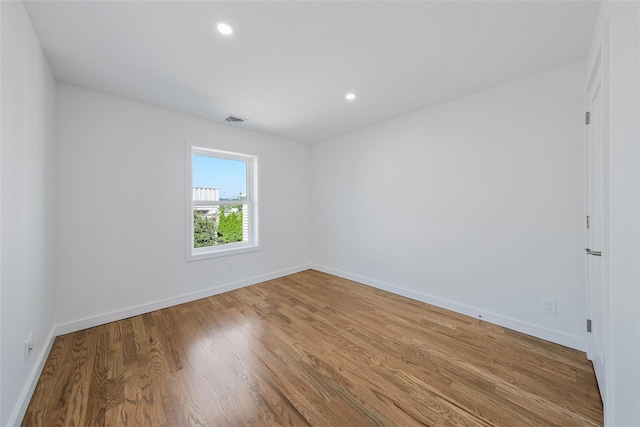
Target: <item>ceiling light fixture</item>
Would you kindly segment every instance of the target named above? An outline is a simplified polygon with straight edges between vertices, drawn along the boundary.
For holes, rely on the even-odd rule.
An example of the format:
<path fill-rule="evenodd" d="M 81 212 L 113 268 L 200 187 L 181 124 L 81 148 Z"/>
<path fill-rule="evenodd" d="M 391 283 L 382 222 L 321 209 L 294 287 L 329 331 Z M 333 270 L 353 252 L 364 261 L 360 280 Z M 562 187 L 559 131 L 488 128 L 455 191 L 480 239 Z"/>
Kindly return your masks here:
<path fill-rule="evenodd" d="M 356 94 L 354 93 L 350 93 L 346 94 L 345 98 L 348 100 L 354 100 L 356 98 Z"/>
<path fill-rule="evenodd" d="M 226 36 L 231 36 L 234 32 L 234 28 L 229 24 L 225 22 L 218 22 L 216 25 L 217 31 Z"/>

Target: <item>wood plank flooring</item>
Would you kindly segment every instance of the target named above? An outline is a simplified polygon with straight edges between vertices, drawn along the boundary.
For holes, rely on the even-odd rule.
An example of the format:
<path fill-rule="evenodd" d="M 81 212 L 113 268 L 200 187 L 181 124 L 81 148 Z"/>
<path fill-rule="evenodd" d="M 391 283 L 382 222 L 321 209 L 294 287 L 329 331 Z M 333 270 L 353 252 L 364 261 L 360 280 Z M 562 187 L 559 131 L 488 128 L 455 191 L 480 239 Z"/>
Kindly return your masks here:
<path fill-rule="evenodd" d="M 189 303 L 58 337 L 53 347 L 21 426 L 282 426 L 441 426 L 602 426 L 603 413 L 592 366 L 583 353 L 471 318 L 309 269 L 297 274 Z"/>

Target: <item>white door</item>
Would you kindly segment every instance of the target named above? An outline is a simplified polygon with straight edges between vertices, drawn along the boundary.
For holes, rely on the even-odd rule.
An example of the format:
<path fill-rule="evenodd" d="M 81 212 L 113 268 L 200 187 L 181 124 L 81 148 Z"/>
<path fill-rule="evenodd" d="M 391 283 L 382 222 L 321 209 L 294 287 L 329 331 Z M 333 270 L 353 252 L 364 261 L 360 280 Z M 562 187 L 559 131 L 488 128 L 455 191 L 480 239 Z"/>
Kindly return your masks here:
<path fill-rule="evenodd" d="M 608 196 L 608 141 L 605 137 L 605 132 L 608 127 L 606 122 L 605 105 L 606 98 L 603 76 L 605 69 L 603 65 L 603 53 L 601 47 L 592 66 L 586 92 L 586 105 L 589 116 L 586 134 L 586 211 L 587 219 L 585 256 L 586 260 L 587 288 L 587 316 L 591 323 L 591 331 L 588 335 L 588 357 L 592 360 L 601 394 L 604 403 L 607 391 L 606 380 L 607 355 L 609 330 L 609 282 L 605 276 L 608 254 L 603 251 L 608 230 L 606 223 L 607 217 L 605 209 Z"/>

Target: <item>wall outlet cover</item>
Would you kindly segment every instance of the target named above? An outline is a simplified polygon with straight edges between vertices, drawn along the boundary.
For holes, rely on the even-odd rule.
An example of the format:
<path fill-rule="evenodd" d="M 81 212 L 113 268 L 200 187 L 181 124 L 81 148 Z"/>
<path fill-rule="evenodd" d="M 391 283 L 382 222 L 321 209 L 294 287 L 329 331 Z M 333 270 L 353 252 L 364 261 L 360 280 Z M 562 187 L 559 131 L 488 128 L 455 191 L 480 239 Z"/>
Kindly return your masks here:
<path fill-rule="evenodd" d="M 556 315 L 557 313 L 557 303 L 555 299 L 550 299 L 546 298 L 542 300 L 542 311 L 547 314 L 551 314 Z"/>

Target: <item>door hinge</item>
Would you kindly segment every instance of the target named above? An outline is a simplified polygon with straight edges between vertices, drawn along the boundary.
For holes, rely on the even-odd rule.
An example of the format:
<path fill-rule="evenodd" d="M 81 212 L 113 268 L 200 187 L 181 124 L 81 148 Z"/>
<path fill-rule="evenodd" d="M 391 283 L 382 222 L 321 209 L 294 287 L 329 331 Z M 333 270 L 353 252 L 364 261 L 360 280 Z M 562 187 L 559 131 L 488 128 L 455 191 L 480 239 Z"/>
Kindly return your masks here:
<path fill-rule="evenodd" d="M 591 332 L 592 330 L 592 323 L 591 319 L 587 319 L 587 332 Z"/>
<path fill-rule="evenodd" d="M 586 215 L 586 221 L 585 226 L 586 224 L 586 229 L 590 229 L 590 215 Z"/>
<path fill-rule="evenodd" d="M 590 112 L 585 112 L 585 125 L 589 125 L 590 123 Z"/>

